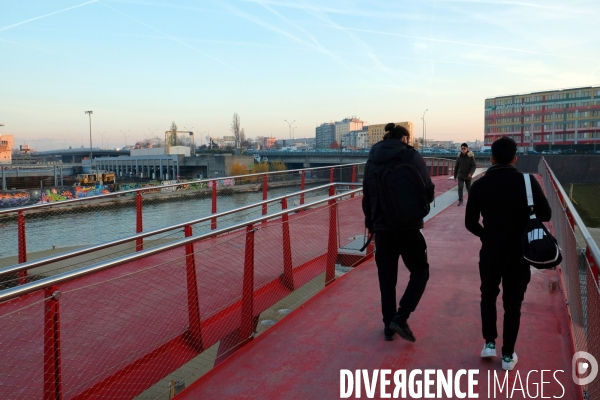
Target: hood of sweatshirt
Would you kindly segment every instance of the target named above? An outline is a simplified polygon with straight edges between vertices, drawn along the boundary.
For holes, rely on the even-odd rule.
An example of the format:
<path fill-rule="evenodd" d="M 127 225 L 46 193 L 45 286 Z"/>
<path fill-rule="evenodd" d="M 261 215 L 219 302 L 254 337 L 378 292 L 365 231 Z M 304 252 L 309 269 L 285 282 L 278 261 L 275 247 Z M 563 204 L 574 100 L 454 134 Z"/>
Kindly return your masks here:
<path fill-rule="evenodd" d="M 369 160 L 377 164 L 386 163 L 390 161 L 397 156 L 398 156 L 401 151 L 405 149 L 413 149 L 413 147 L 405 144 L 401 140 L 390 139 L 386 140 L 383 140 L 373 145 L 369 153 Z"/>

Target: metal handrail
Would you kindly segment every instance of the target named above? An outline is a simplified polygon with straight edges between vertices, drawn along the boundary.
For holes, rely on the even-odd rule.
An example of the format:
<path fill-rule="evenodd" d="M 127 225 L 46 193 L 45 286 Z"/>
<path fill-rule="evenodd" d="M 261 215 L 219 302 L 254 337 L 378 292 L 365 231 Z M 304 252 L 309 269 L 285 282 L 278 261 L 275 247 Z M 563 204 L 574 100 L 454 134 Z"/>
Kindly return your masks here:
<path fill-rule="evenodd" d="M 299 171 L 310 171 L 322 169 L 327 169 L 357 165 L 361 165 L 366 163 L 341 164 L 338 166 L 328 166 L 322 167 L 304 168 L 300 170 L 290 170 L 265 172 L 250 174 L 198 180 L 164 185 L 133 189 L 95 196 L 67 200 L 54 203 L 45 203 L 22 207 L 17 207 L 0 210 L 0 215 L 10 213 L 14 213 L 23 210 L 29 210 L 47 207 L 67 205 L 78 202 L 100 199 L 114 196 L 118 196 L 130 193 L 142 192 L 146 191 L 179 186 L 228 179 L 245 179 L 249 177 L 268 175 L 281 174 Z"/>
<path fill-rule="evenodd" d="M 564 201 L 564 210 L 568 209 L 576 225 L 578 226 L 591 254 L 600 266 L 600 250 L 580 217 L 565 191 L 560 184 L 554 173 L 547 163 L 543 156 L 542 158 L 543 163 L 553 182 L 555 187 L 560 194 Z"/>
<path fill-rule="evenodd" d="M 362 192 L 362 187 L 342 194 L 331 196 L 321 200 L 295 207 L 290 208 L 276 213 L 240 223 L 235 225 L 210 232 L 202 235 L 190 237 L 178 240 L 174 242 L 127 255 L 105 262 L 98 263 L 82 268 L 56 275 L 2 291 L 0 291 L 0 303 L 6 301 L 55 285 L 69 281 L 118 266 L 123 264 L 157 254 L 201 240 L 220 235 L 268 220 L 311 207 L 354 194 Z"/>
<path fill-rule="evenodd" d="M 112 241 L 86 247 L 80 249 L 35 260 L 2 268 L 0 268 L 0 277 L 10 274 L 20 272 L 89 253 L 147 237 L 181 228 L 186 226 L 200 223 L 224 216 L 260 206 L 266 204 L 279 201 L 286 198 L 339 185 L 341 183 L 331 183 L 308 189 L 254 203 L 231 210 L 225 211 L 201 218 L 154 230 L 119 239 Z M 347 184 L 359 186 L 361 183 L 354 183 Z"/>

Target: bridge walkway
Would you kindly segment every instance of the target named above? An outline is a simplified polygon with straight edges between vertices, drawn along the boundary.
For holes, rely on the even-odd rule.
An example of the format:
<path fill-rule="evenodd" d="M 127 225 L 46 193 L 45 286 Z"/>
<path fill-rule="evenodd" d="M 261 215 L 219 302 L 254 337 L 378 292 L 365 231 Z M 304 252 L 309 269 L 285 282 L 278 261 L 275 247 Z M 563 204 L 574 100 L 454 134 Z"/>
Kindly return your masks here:
<path fill-rule="evenodd" d="M 373 258 L 338 279 L 306 303 L 177 395 L 177 399 L 219 398 L 238 399 L 327 399 L 340 398 L 340 370 L 367 369 L 371 375 L 375 369 L 406 370 L 408 374 L 415 369 L 477 370 L 475 392 L 481 398 L 494 398 L 487 390 L 492 390 L 494 372 L 502 382 L 504 375 L 499 357 L 490 361 L 479 357 L 483 342 L 480 332 L 478 254 L 481 242 L 464 228 L 464 207 L 457 207 L 455 202 L 427 222 L 423 231 L 428 244 L 431 273 L 427 289 L 417 310 L 410 318 L 409 323 L 417 339 L 415 343 L 404 341 L 396 335 L 393 342 L 384 341 L 380 310 L 376 265 Z M 507 373 L 513 399 L 532 398 L 543 379 L 544 395 L 568 399 L 582 399 L 581 392 L 570 377 L 573 348 L 568 317 L 558 271 L 533 271 L 523 306 L 520 333 L 516 348 L 520 360 L 514 371 Z M 398 284 L 398 299 L 403 291 L 409 274 L 400 261 Z M 502 332 L 502 318 L 498 319 L 498 330 Z M 500 300 L 497 307 L 501 317 L 502 308 Z M 374 394 L 377 399 L 380 395 L 379 386 Z M 550 370 L 542 377 L 540 370 Z M 387 392 L 392 394 L 393 381 Z M 557 370 L 556 379 L 551 375 Z M 366 397 L 363 385 L 362 396 Z"/>

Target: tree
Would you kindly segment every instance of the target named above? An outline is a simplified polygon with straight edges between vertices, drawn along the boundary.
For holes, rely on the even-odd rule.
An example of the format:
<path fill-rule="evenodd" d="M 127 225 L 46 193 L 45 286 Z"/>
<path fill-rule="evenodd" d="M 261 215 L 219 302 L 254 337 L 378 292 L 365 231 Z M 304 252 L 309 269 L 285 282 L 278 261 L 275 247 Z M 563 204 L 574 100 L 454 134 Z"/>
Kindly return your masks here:
<path fill-rule="evenodd" d="M 277 160 L 271 163 L 271 171 L 283 171 L 287 170 L 287 168 L 284 162 L 280 160 Z"/>
<path fill-rule="evenodd" d="M 230 129 L 235 139 L 235 147 L 236 149 L 240 148 L 241 141 L 242 142 L 245 138 L 245 133 L 243 128 L 241 128 L 240 119 L 239 115 L 236 113 L 234 113 L 232 119 L 232 123 Z"/>
<path fill-rule="evenodd" d="M 230 174 L 231 176 L 235 176 L 244 175 L 248 173 L 248 169 L 247 166 L 242 165 L 236 162 L 233 162 L 231 166 Z"/>

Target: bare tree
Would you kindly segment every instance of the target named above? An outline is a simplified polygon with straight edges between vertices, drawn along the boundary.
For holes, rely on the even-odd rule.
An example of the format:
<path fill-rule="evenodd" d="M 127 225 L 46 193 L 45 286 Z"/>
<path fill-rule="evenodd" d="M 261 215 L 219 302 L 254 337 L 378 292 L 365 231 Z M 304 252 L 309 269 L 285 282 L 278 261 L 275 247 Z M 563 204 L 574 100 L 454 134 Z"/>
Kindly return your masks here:
<path fill-rule="evenodd" d="M 235 149 L 240 148 L 240 146 L 242 139 L 243 134 L 245 138 L 245 134 L 243 128 L 241 128 L 239 115 L 236 113 L 234 113 L 232 119 L 232 123 L 230 129 L 235 139 Z"/>

